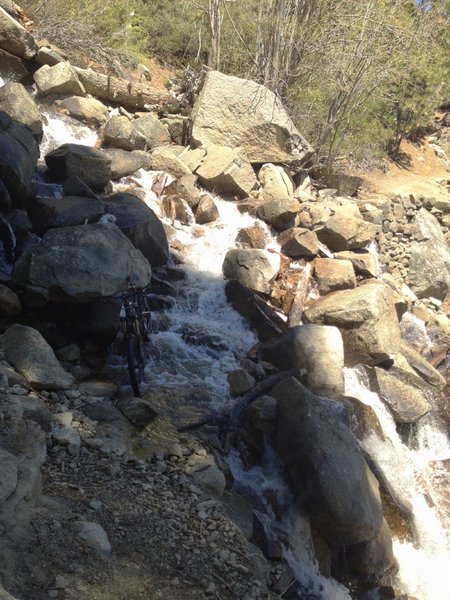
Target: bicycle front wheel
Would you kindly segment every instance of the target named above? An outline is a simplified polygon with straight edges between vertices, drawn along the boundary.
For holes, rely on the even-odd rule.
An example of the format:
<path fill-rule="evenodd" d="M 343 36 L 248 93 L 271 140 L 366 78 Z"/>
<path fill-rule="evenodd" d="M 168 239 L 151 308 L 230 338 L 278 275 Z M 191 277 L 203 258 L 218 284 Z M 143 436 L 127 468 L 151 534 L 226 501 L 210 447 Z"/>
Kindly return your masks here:
<path fill-rule="evenodd" d="M 130 382 L 135 396 L 140 397 L 139 383 L 143 382 L 144 376 L 144 360 L 142 348 L 142 342 L 140 337 L 131 336 L 133 337 L 128 338 L 127 345 L 127 360 Z"/>

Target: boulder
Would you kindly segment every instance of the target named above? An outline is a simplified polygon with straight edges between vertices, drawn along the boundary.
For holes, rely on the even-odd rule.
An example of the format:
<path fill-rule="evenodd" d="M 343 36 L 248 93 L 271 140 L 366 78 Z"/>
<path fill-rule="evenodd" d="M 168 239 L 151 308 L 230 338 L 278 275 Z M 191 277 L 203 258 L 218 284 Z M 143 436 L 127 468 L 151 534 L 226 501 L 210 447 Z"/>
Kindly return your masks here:
<path fill-rule="evenodd" d="M 394 302 L 394 292 L 386 285 L 378 282 L 374 282 L 351 290 L 344 290 L 330 293 L 314 302 L 304 310 L 308 321 L 319 324 L 334 325 L 340 329 L 344 340 L 345 364 L 350 367 L 361 362 L 370 365 L 376 365 L 387 360 L 391 360 L 400 350 L 400 329 Z"/>
<path fill-rule="evenodd" d="M 134 174 L 139 169 L 147 166 L 147 157 L 142 151 L 129 151 L 116 148 L 109 148 L 104 150 L 111 158 L 111 179 L 114 180 Z"/>
<path fill-rule="evenodd" d="M 375 434 L 380 440 L 385 441 L 384 433 L 376 412 L 372 407 L 351 396 L 340 396 L 339 400 L 346 408 L 349 419 L 349 427 L 354 437 L 359 441 L 363 441 L 369 436 Z"/>
<path fill-rule="evenodd" d="M 4 81 L 11 82 L 15 82 L 25 84 L 29 83 L 32 78 L 23 60 L 5 51 L 0 49 L 0 76 Z"/>
<path fill-rule="evenodd" d="M 157 117 L 148 113 L 139 117 L 133 121 L 133 128 L 144 136 L 146 149 L 150 150 L 159 147 L 170 145 L 172 141 L 169 131 Z"/>
<path fill-rule="evenodd" d="M 225 291 L 227 299 L 232 305 L 234 309 L 246 319 L 250 328 L 256 332 L 259 340 L 263 342 L 269 340 L 286 328 L 286 324 L 270 305 L 266 303 L 254 292 L 237 280 L 229 280 L 225 286 Z"/>
<path fill-rule="evenodd" d="M 159 171 L 163 171 L 171 175 L 176 178 L 180 178 L 185 175 L 192 175 L 191 171 L 181 159 L 177 155 L 171 147 L 162 146 L 155 148 L 151 154 L 151 169 Z"/>
<path fill-rule="evenodd" d="M 202 185 L 212 191 L 219 191 L 223 193 L 229 193 L 244 197 L 257 185 L 256 176 L 250 163 L 242 148 L 230 148 L 223 146 L 209 146 L 207 150 L 207 154 L 201 165 L 196 172 Z"/>
<path fill-rule="evenodd" d="M 328 187 L 336 189 L 338 196 L 346 196 L 350 197 L 356 195 L 359 189 L 364 182 L 363 178 L 357 176 L 353 176 L 342 173 L 335 173 L 327 177 L 326 184 L 327 182 Z"/>
<path fill-rule="evenodd" d="M 0 110 L 0 177 L 9 193 L 13 206 L 19 206 L 23 204 L 27 201 L 30 192 L 31 184 L 31 179 L 34 172 L 39 154 L 39 146 L 30 129 L 14 121 L 4 112 Z"/>
<path fill-rule="evenodd" d="M 352 263 L 348 260 L 341 260 L 337 261 L 333 259 L 325 258 L 316 258 L 314 262 L 314 274 L 318 284 L 320 294 L 324 295 L 334 291 L 352 288 L 356 288 L 356 278 Z"/>
<path fill-rule="evenodd" d="M 64 181 L 63 186 L 63 191 L 65 196 L 77 196 L 83 198 L 89 198 L 94 200 L 98 200 L 96 194 L 92 191 L 90 187 L 83 182 L 78 176 L 73 175 Z"/>
<path fill-rule="evenodd" d="M 393 551 L 391 532 L 385 519 L 383 519 L 382 527 L 376 536 L 371 540 L 347 547 L 346 552 L 346 556 L 352 571 L 364 576 L 368 576 L 382 573 L 392 568 L 395 564 L 395 559 Z"/>
<path fill-rule="evenodd" d="M 199 202 L 200 198 L 200 191 L 196 185 L 197 180 L 197 176 L 192 174 L 186 174 L 173 181 L 167 186 L 164 189 L 164 194 L 169 196 L 174 194 L 179 196 L 188 203 L 191 209 L 195 208 Z"/>
<path fill-rule="evenodd" d="M 426 210 L 422 208 L 416 215 L 413 232 L 414 240 L 410 247 L 410 257 L 407 274 L 409 285 L 419 298 L 432 297 L 443 300 L 450 289 L 450 252 L 443 233 L 436 218 Z"/>
<path fill-rule="evenodd" d="M 156 418 L 159 415 L 150 402 L 144 399 L 132 397 L 134 398 L 123 398 L 119 399 L 116 405 L 117 407 L 128 420 L 137 428 L 144 428 Z"/>
<path fill-rule="evenodd" d="M 61 366 L 52 349 L 39 332 L 30 327 L 14 324 L 6 330 L 4 334 L 0 336 L 0 343 L 6 360 L 13 365 L 17 372 L 24 376 L 31 387 L 36 389 L 57 390 L 70 388 L 73 383 L 72 378 Z"/>
<path fill-rule="evenodd" d="M 275 365 L 278 369 L 283 370 L 294 368 L 301 368 L 306 369 L 306 384 L 313 392 L 332 396 L 344 393 L 344 378 L 343 374 L 344 360 L 344 348 L 341 333 L 336 327 L 308 324 L 292 327 L 269 341 L 258 346 L 258 354 L 262 359 Z"/>
<path fill-rule="evenodd" d="M 231 249 L 226 254 L 223 265 L 223 274 L 226 279 L 234 279 L 238 281 L 242 284 L 254 290 L 268 294 L 272 284 L 280 268 L 280 255 L 264 250 L 252 249 Z"/>
<path fill-rule="evenodd" d="M 86 96 L 86 91 L 79 79 L 76 70 L 67 62 L 63 62 L 52 66 L 44 65 L 34 73 L 34 79 L 40 92 L 46 95 L 52 94 L 82 96 Z"/>
<path fill-rule="evenodd" d="M 42 305 L 49 301 L 64 302 L 85 302 L 128 289 L 131 281 L 138 287 L 144 287 L 150 282 L 151 268 L 148 262 L 142 254 L 122 233 L 117 226 L 110 224 L 94 224 L 50 230 L 46 233 L 40 242 L 22 255 L 16 264 L 13 278 L 15 283 L 24 287 L 26 292 L 26 300 L 29 304 Z"/>
<path fill-rule="evenodd" d="M 334 253 L 334 259 L 345 260 L 349 260 L 352 264 L 356 274 L 366 278 L 374 277 L 372 278 L 377 278 L 380 272 L 376 259 L 373 254 L 365 249 L 358 252 L 352 251 L 344 251 Z"/>
<path fill-rule="evenodd" d="M 11 208 L 11 198 L 8 190 L 2 180 L 0 178 L 0 210 L 7 210 Z"/>
<path fill-rule="evenodd" d="M 228 373 L 227 378 L 230 388 L 230 394 L 234 397 L 240 396 L 244 394 L 255 386 L 256 382 L 253 376 L 244 369 L 239 368 L 232 371 Z"/>
<path fill-rule="evenodd" d="M 262 196 L 265 201 L 274 200 L 282 200 L 293 197 L 294 193 L 294 183 L 291 177 L 284 167 L 269 163 L 262 166 L 258 174 L 258 179 L 262 187 Z"/>
<path fill-rule="evenodd" d="M 72 96 L 62 100 L 58 100 L 56 104 L 71 116 L 93 126 L 99 126 L 106 122 L 108 115 L 108 108 L 100 101 L 94 98 L 86 98 L 78 96 Z"/>
<path fill-rule="evenodd" d="M 208 147 L 212 145 L 226 146 L 232 148 L 243 148 L 251 163 L 299 163 L 307 159 L 314 152 L 297 130 L 278 97 L 266 87 L 255 82 L 224 74 L 217 71 L 212 71 L 207 74 L 201 91 L 195 102 L 192 114 L 193 125 L 191 139 L 196 146 L 202 145 Z"/>
<path fill-rule="evenodd" d="M 60 49 L 55 46 L 50 45 L 46 46 L 41 46 L 38 51 L 34 59 L 36 63 L 40 66 L 46 65 L 53 66 L 59 63 L 66 61 L 67 57 L 65 53 Z"/>
<path fill-rule="evenodd" d="M 34 231 L 41 235 L 50 229 L 56 228 L 69 227 L 97 222 L 105 212 L 104 205 L 101 200 L 83 197 L 68 196 L 63 198 L 36 198 L 28 203 L 28 214 L 31 220 Z"/>
<path fill-rule="evenodd" d="M 0 509 L 3 504 L 14 491 L 17 485 L 18 479 L 18 473 L 19 461 L 17 457 L 0 447 Z"/>
<path fill-rule="evenodd" d="M 105 559 L 111 556 L 112 549 L 106 531 L 98 523 L 85 521 L 74 521 L 72 526 L 77 530 L 81 543 L 92 551 L 100 558 Z"/>
<path fill-rule="evenodd" d="M 106 186 L 109 182 L 111 177 L 111 159 L 105 152 L 89 146 L 79 144 L 69 143 L 63 145 L 47 154 L 45 160 L 49 171 L 49 175 L 56 181 L 63 181 L 68 178 L 75 175 L 79 177 L 90 187 L 95 191 L 103 191 Z"/>
<path fill-rule="evenodd" d="M 401 353 L 398 359 L 398 367 L 403 368 L 402 362 L 406 360 L 408 367 L 415 373 L 432 386 L 442 391 L 446 385 L 446 379 L 423 357 L 409 344 L 405 340 L 401 340 Z"/>
<path fill-rule="evenodd" d="M 158 266 L 166 263 L 169 256 L 169 251 L 167 237 L 163 225 L 154 212 L 142 201 L 132 194 L 126 193 L 119 193 L 109 197 L 105 201 L 105 212 L 113 215 L 116 219 L 116 224 L 121 230 L 131 241 L 136 248 L 139 249 L 152 266 Z"/>
<path fill-rule="evenodd" d="M 0 47 L 15 56 L 25 59 L 30 59 L 34 57 L 38 51 L 38 47 L 32 35 L 18 22 L 13 18 L 2 8 L 0 8 Z"/>
<path fill-rule="evenodd" d="M 206 155 L 206 148 L 200 148 L 190 149 L 188 146 L 179 156 L 180 160 L 194 173 L 200 166 L 203 160 Z"/>
<path fill-rule="evenodd" d="M 130 151 L 138 149 L 142 150 L 146 147 L 146 142 L 144 134 L 134 127 L 134 121 L 130 120 L 128 117 L 115 115 L 109 119 L 103 131 L 102 140 L 104 146 Z"/>
<path fill-rule="evenodd" d="M 258 217 L 271 225 L 276 229 L 281 231 L 290 228 L 295 227 L 297 220 L 297 216 L 300 209 L 300 204 L 298 200 L 291 198 L 293 199 L 276 200 L 272 200 L 262 203 L 257 209 L 257 213 Z"/>
<path fill-rule="evenodd" d="M 327 245 L 333 251 L 340 251 L 364 247 L 364 246 L 373 241 L 379 228 L 375 225 L 367 222 L 359 218 L 336 214 L 329 219 L 317 232 L 319 240 Z"/>
<path fill-rule="evenodd" d="M 281 252 L 294 259 L 301 258 L 310 258 L 315 256 L 319 251 L 319 242 L 316 233 L 300 227 L 292 227 L 282 232 L 278 237 L 278 242 L 280 245 Z"/>
<path fill-rule="evenodd" d="M 9 288 L 4 285 L 0 284 L 0 316 L 5 317 L 13 317 L 19 315 L 22 311 L 22 307 L 19 299 L 16 293 Z"/>
<path fill-rule="evenodd" d="M 396 423 L 414 423 L 427 414 L 431 408 L 425 397 L 423 390 L 404 381 L 380 368 L 375 368 L 375 388 L 380 397 L 388 407 Z"/>
<path fill-rule="evenodd" d="M 200 199 L 195 211 L 195 219 L 196 223 L 200 224 L 204 224 L 212 222 L 218 219 L 220 215 L 216 205 L 212 197 L 208 194 L 203 194 Z"/>
<path fill-rule="evenodd" d="M 172 118 L 165 118 L 161 119 L 161 123 L 164 124 L 169 132 L 171 140 L 176 144 L 185 145 L 188 141 L 188 123 L 186 119 L 181 117 L 179 118 L 176 117 Z"/>
<path fill-rule="evenodd" d="M 265 231 L 260 225 L 256 223 L 257 224 L 241 229 L 238 233 L 235 240 L 238 243 L 239 247 L 248 248 L 265 249 L 267 244 L 267 236 Z"/>
<path fill-rule="evenodd" d="M 291 378 L 273 387 L 271 394 L 277 399 L 277 419 L 275 437 L 275 447 L 287 470 L 295 494 L 309 515 L 312 525 L 332 544 L 356 544 L 373 539 L 380 531 L 383 516 L 378 484 L 361 453 L 348 427 L 337 417 L 328 400 L 316 396 L 295 379 Z"/>

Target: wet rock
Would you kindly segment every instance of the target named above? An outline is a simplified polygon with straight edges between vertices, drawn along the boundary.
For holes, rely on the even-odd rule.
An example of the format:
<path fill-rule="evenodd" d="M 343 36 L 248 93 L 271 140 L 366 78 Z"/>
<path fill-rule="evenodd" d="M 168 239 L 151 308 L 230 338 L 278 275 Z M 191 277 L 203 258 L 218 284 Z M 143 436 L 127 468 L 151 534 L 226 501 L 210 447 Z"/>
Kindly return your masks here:
<path fill-rule="evenodd" d="M 75 70 L 67 61 L 53 66 L 44 65 L 34 73 L 34 79 L 40 92 L 46 95 L 51 94 L 86 96 L 86 91 L 82 83 L 81 83 Z"/>
<path fill-rule="evenodd" d="M 240 396 L 244 394 L 248 391 L 255 385 L 256 381 L 248 372 L 243 369 L 236 369 L 228 374 L 227 378 L 230 388 L 230 392 L 233 397 Z"/>
<path fill-rule="evenodd" d="M 78 176 L 84 182 L 95 191 L 103 191 L 106 186 L 109 182 L 111 177 L 111 159 L 106 153 L 91 147 L 79 144 L 68 143 L 63 145 L 47 154 L 45 157 L 45 161 L 49 170 L 49 175 L 56 181 L 63 181 L 74 175 Z"/>
<path fill-rule="evenodd" d="M 324 295 L 334 291 L 352 288 L 356 288 L 356 278 L 352 263 L 347 260 L 341 260 L 337 261 L 333 259 L 323 258 L 316 258 L 314 262 L 314 274 L 318 283 L 320 295 Z"/>
<path fill-rule="evenodd" d="M 0 8 L 0 47 L 5 50 L 18 57 L 26 59 L 30 59 L 34 57 L 38 51 L 38 47 L 32 35 L 18 22 L 13 18 L 2 8 Z"/>
<path fill-rule="evenodd" d="M 0 508 L 5 501 L 14 491 L 17 485 L 18 477 L 18 470 L 19 462 L 17 457 L 0 447 Z"/>
<path fill-rule="evenodd" d="M 207 194 L 203 194 L 201 197 L 199 202 L 195 211 L 195 219 L 196 223 L 200 224 L 204 224 L 213 222 L 217 220 L 220 216 L 219 212 L 215 203 L 213 199 Z"/>
<path fill-rule="evenodd" d="M 196 146 L 202 145 L 208 147 L 214 144 L 233 148 L 242 147 L 251 162 L 258 163 L 272 162 L 277 163 L 285 163 L 300 162 L 305 159 L 312 153 L 312 149 L 296 129 L 281 103 L 273 93 L 265 87 L 252 81 L 212 71 L 207 74 L 202 90 L 196 100 L 192 114 L 193 124 L 191 139 Z"/>
<path fill-rule="evenodd" d="M 57 390 L 70 388 L 73 383 L 71 376 L 62 368 L 52 349 L 38 332 L 30 327 L 14 324 L 0 337 L 0 344 L 3 349 L 6 360 L 12 364 L 17 371 L 25 377 L 31 387 L 36 389 Z"/>
<path fill-rule="evenodd" d="M 139 250 L 134 247 L 115 225 L 94 224 L 58 229 L 52 229 L 45 234 L 41 242 L 22 255 L 16 264 L 14 275 L 15 283 L 26 288 L 26 302 L 41 305 L 49 301 L 69 302 L 84 302 L 115 293 L 129 288 L 129 282 L 133 280 L 137 287 L 145 287 L 151 280 L 151 266 Z"/>
<path fill-rule="evenodd" d="M 260 225 L 257 224 L 241 229 L 237 235 L 235 241 L 243 248 L 248 248 L 265 249 L 267 244 L 266 238 L 266 234 L 263 228 Z"/>
<path fill-rule="evenodd" d="M 134 195 L 127 193 L 121 193 L 108 197 L 105 203 L 105 212 L 113 215 L 116 219 L 116 224 L 121 230 L 142 253 L 152 266 L 158 266 L 166 263 L 169 256 L 169 251 L 167 237 L 162 224 L 152 209 Z"/>
<path fill-rule="evenodd" d="M 372 407 L 355 398 L 348 396 L 340 396 L 339 401 L 346 407 L 349 418 L 349 427 L 352 433 L 357 440 L 362 441 L 371 434 L 375 434 L 381 440 L 385 439 L 382 427 L 376 413 Z"/>
<path fill-rule="evenodd" d="M 126 150 L 115 148 L 108 148 L 104 150 L 111 158 L 111 179 L 114 180 L 134 174 L 138 170 L 147 165 L 147 158 L 145 154 L 139 151 L 133 151 L 131 152 Z"/>
<path fill-rule="evenodd" d="M 269 525 L 267 516 L 256 511 L 253 514 L 253 527 L 252 540 L 261 550 L 266 558 L 269 560 L 281 561 L 283 557 L 283 546 L 281 542 L 274 534 L 271 530 Z"/>
<path fill-rule="evenodd" d="M 226 279 L 235 279 L 244 285 L 254 290 L 269 294 L 271 285 L 279 271 L 280 265 L 280 255 L 263 250 L 253 249 L 233 249 L 228 251 L 225 257 L 223 265 L 223 272 Z"/>
<path fill-rule="evenodd" d="M 42 137 L 44 117 L 40 112 L 34 100 L 31 95 L 21 83 L 8 82 L 0 88 L 0 109 L 7 113 L 15 121 L 30 128 L 34 136 L 38 139 Z"/>
<path fill-rule="evenodd" d="M 117 403 L 117 407 L 122 413 L 135 427 L 142 428 L 146 427 L 150 423 L 159 415 L 150 402 L 144 399 L 132 397 L 134 398 L 122 398 Z"/>
<path fill-rule="evenodd" d="M 94 551 L 100 558 L 109 558 L 112 550 L 106 531 L 97 523 L 85 521 L 76 521 L 72 524 L 78 532 L 82 544 Z"/>
<path fill-rule="evenodd" d="M 392 568 L 395 564 L 395 559 L 393 551 L 391 533 L 387 522 L 383 518 L 383 523 L 381 528 L 377 535 L 371 540 L 347 547 L 346 554 L 351 569 L 361 575 L 371 575 L 380 574 Z"/>
<path fill-rule="evenodd" d="M 75 95 L 64 99 L 56 101 L 56 105 L 66 111 L 69 115 L 86 123 L 97 127 L 105 123 L 108 117 L 108 108 L 100 101 L 94 98 L 86 98 Z"/>
<path fill-rule="evenodd" d="M 292 227 L 284 231 L 278 236 L 278 240 L 282 252 L 288 256 L 295 259 L 303 257 L 308 258 L 314 257 L 319 251 L 319 242 L 316 233 L 300 227 Z"/>
<path fill-rule="evenodd" d="M 194 222 L 194 216 L 187 202 L 185 202 L 180 196 L 171 195 L 163 198 L 162 205 L 166 218 L 171 219 L 172 222 L 177 221 L 186 225 L 192 225 Z"/>
<path fill-rule="evenodd" d="M 17 295 L 9 288 L 1 284 L 0 285 L 0 316 L 7 317 L 13 317 L 18 315 L 22 312 L 22 308 L 21 303 Z"/>
<path fill-rule="evenodd" d="M 76 196 L 84 198 L 89 198 L 95 200 L 97 199 L 97 197 L 87 184 L 81 180 L 78 176 L 74 175 L 64 181 L 63 186 L 64 196 Z"/>
<path fill-rule="evenodd" d="M 31 76 L 22 59 L 1 49 L 0 50 L 0 75 L 5 81 L 16 82 L 26 84 L 31 80 Z"/>
<path fill-rule="evenodd" d="M 340 330 L 334 327 L 307 324 L 300 326 L 292 327 L 280 335 L 265 343 L 258 346 L 258 353 L 261 358 L 273 364 L 281 370 L 290 369 L 295 367 L 306 369 L 306 382 L 309 388 L 316 393 L 329 394 L 340 394 L 344 392 L 343 366 L 344 362 L 344 349 Z"/>
<path fill-rule="evenodd" d="M 424 416 L 430 411 L 431 407 L 425 398 L 423 391 L 401 380 L 380 368 L 375 368 L 375 386 L 381 398 L 388 406 L 396 423 L 414 423 Z"/>
<path fill-rule="evenodd" d="M 337 419 L 335 413 L 296 380 L 292 378 L 278 384 L 271 392 L 277 400 L 277 427 L 275 435 L 275 446 L 288 471 L 293 488 L 309 515 L 312 523 L 329 542 L 340 544 L 354 544 L 373 539 L 379 533 L 382 523 L 382 510 L 377 481 L 371 472 L 347 426 Z"/>
<path fill-rule="evenodd" d="M 351 366 L 362 362 L 372 366 L 387 360 L 391 360 L 400 349 L 400 329 L 394 302 L 394 294 L 390 287 L 377 282 L 373 282 L 352 290 L 344 290 L 330 293 L 308 306 L 305 311 L 308 320 L 312 323 L 334 325 L 340 329 L 344 340 L 345 364 Z"/>
<path fill-rule="evenodd" d="M 294 227 L 296 224 L 297 215 L 300 209 L 300 203 L 295 199 L 286 199 L 284 200 L 271 200 L 260 205 L 257 209 L 257 213 L 258 217 L 271 225 L 276 229 L 280 231 Z"/>
<path fill-rule="evenodd" d="M 71 196 L 67 196 L 63 198 L 35 198 L 28 206 L 28 213 L 35 231 L 41 235 L 50 229 L 66 227 L 71 227 L 88 223 L 95 223 L 105 214 L 105 207 L 103 202 L 97 199 L 84 197 Z"/>
<path fill-rule="evenodd" d="M 169 185 L 164 188 L 164 194 L 169 196 L 173 195 L 177 195 L 187 202 L 191 209 L 195 208 L 199 202 L 200 198 L 200 190 L 196 187 L 197 175 L 189 174 L 191 175 L 184 175 L 170 183 Z"/>
<path fill-rule="evenodd" d="M 410 345 L 406 341 L 402 340 L 401 343 L 401 357 L 405 358 L 410 368 L 423 379 L 438 390 L 442 390 L 446 385 L 446 379 Z M 400 361 L 398 366 L 402 368 Z"/>
<path fill-rule="evenodd" d="M 223 193 L 235 194 L 241 197 L 247 196 L 257 183 L 255 174 L 251 165 L 243 150 L 239 148 L 232 149 L 224 146 L 208 146 L 207 150 L 207 154 L 202 163 L 196 172 L 202 185 L 211 191 L 217 190 Z"/>
<path fill-rule="evenodd" d="M 0 177 L 9 193 L 11 200 L 13 206 L 21 206 L 26 202 L 30 194 L 31 180 L 39 155 L 39 147 L 31 131 L 26 127 L 14 121 L 4 112 L 0 110 Z"/>

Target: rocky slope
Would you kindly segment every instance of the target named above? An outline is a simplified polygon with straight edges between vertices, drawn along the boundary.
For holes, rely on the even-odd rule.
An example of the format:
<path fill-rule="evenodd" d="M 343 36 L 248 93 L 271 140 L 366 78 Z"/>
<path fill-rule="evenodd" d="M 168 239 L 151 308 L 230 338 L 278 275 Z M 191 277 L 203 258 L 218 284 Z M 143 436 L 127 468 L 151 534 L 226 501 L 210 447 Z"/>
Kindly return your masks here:
<path fill-rule="evenodd" d="M 72 66 L 50 45 L 40 46 L 23 26 L 0 7 L 1 68 L 0 109 L 1 352 L 0 381 L 0 526 L 2 531 L 0 581 L 4 598 L 302 598 L 330 598 L 330 593 L 294 573 L 282 557 L 289 545 L 280 523 L 289 510 L 270 488 L 258 499 L 231 494 L 232 476 L 223 455 L 235 444 L 247 467 L 261 463 L 265 442 L 272 438 L 295 498 L 288 502 L 308 517 L 320 573 L 345 581 L 355 598 L 365 598 L 384 583 L 394 585 L 382 593 L 404 597 L 397 591 L 391 533 L 414 542 L 414 516 L 407 498 L 396 497 L 381 463 L 363 444 L 372 433 L 384 438 L 377 416 L 359 400 L 347 397 L 343 369 L 357 366 L 385 404 L 404 438 L 429 413 L 449 422 L 442 394 L 447 382 L 422 355 L 434 358 L 434 366 L 444 365 L 449 346 L 450 274 L 449 231 L 450 197 L 442 180 L 439 195 L 405 194 L 377 195 L 360 189 L 360 178 L 336 176 L 333 189 L 311 179 L 304 167 L 312 151 L 277 100 L 262 86 L 213 72 L 207 75 L 192 109 L 189 90 L 178 86 L 171 95 L 140 81 L 122 80 Z M 222 259 L 228 300 L 257 334 L 259 342 L 229 375 L 230 394 L 238 399 L 225 428 L 233 435 L 222 437 L 224 416 L 215 414 L 208 425 L 183 434 L 179 424 L 187 397 L 159 389 L 139 400 L 127 395 L 123 367 L 112 365 L 104 348 L 117 337 L 120 305 L 110 295 L 126 290 L 132 281 L 141 288 L 152 281 L 154 313 L 167 310 L 166 327 L 170 327 L 170 306 L 187 285 L 182 266 L 189 258 L 189 247 L 177 238 L 178 230 L 190 226 L 202 237 L 206 228 L 221 230 L 220 216 L 212 192 L 218 192 L 256 221 L 241 231 Z M 71 142 L 45 152 L 45 181 L 35 174 L 48 109 L 65 113 L 99 131 L 99 148 Z M 153 180 L 155 202 L 149 207 L 138 179 L 129 179 L 124 192 L 113 193 L 111 182 L 134 174 L 141 169 L 161 172 Z M 204 331 L 184 331 L 184 338 L 220 353 L 223 343 Z M 434 331 L 434 347 L 418 339 L 411 318 Z M 446 139 L 447 117 L 442 114 L 428 143 Z M 435 146 L 442 169 L 448 169 L 444 150 Z M 182 421 L 203 420 L 204 407 Z M 372 249 L 380 247 L 381 266 Z M 268 231 L 275 237 L 268 249 Z"/>

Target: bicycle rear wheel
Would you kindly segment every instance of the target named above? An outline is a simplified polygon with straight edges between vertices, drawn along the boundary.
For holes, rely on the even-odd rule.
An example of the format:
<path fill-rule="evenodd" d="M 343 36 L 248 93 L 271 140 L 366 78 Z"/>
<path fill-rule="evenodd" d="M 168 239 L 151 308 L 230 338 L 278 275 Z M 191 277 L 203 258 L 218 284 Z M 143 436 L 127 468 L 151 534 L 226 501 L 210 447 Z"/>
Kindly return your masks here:
<path fill-rule="evenodd" d="M 127 360 L 130 382 L 135 396 L 140 397 L 140 392 L 139 385 L 144 379 L 144 361 L 141 338 L 136 336 L 128 337 L 127 346 Z"/>

